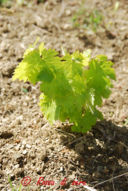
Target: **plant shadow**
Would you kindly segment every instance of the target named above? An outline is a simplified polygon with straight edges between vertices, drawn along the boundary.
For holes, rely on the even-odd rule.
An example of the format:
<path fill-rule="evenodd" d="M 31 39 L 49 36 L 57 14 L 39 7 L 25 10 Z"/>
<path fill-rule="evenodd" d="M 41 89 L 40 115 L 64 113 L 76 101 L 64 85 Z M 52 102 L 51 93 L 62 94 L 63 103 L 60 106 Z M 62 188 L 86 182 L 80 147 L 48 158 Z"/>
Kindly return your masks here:
<path fill-rule="evenodd" d="M 61 143 L 66 146 L 67 150 L 72 150 L 78 155 L 72 159 L 72 164 L 74 167 L 72 171 L 79 172 L 75 174 L 80 180 L 84 180 L 92 186 L 94 186 L 99 183 L 121 174 L 128 172 L 128 128 L 124 126 L 122 127 L 116 125 L 109 121 L 104 120 L 99 122 L 93 127 L 91 131 L 83 135 L 83 134 L 72 133 L 63 128 L 63 132 L 61 135 Z M 128 180 L 127 176 L 121 176 L 123 177 L 115 178 L 112 180 L 96 186 L 96 189 L 108 191 L 112 190 L 121 191 L 126 191 L 128 187 Z"/>

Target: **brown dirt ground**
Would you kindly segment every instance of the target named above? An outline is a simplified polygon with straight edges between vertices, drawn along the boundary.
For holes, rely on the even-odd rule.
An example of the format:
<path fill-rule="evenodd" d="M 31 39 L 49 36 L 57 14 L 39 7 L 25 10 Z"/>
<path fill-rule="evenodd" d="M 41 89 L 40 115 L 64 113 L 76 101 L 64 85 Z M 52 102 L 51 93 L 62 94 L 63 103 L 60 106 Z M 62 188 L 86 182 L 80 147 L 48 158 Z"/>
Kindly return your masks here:
<path fill-rule="evenodd" d="M 75 178 L 80 181 L 86 181 L 89 186 L 94 188 L 99 191 L 128 191 L 128 174 L 114 179 L 115 176 L 128 172 L 128 0 L 120 0 L 119 10 L 113 12 L 116 1 L 112 0 L 105 1 L 95 0 L 86 0 L 85 6 L 89 9 L 94 7 L 102 11 L 104 15 L 104 21 L 108 24 L 108 28 L 101 29 L 94 33 L 77 28 L 73 29 L 71 19 L 75 11 L 79 9 L 80 5 L 80 1 L 60 0 L 49 0 L 44 3 L 38 5 L 34 4 L 22 7 L 15 5 L 10 8 L 0 8 L 0 191 L 11 191 L 8 180 L 8 176 L 11 178 L 13 185 L 18 185 L 24 176 L 31 176 L 31 182 L 29 187 L 30 191 L 43 190 L 56 190 L 60 191 L 65 190 L 71 191 L 80 190 L 88 190 L 81 185 L 75 186 L 70 185 Z M 28 45 L 34 42 L 38 35 L 41 41 L 45 42 L 46 46 L 61 51 L 61 46 L 71 52 L 78 50 L 82 51 L 90 47 L 94 55 L 99 54 L 105 54 L 115 63 L 114 67 L 116 71 L 117 79 L 114 85 L 110 98 L 104 102 L 102 110 L 105 120 L 96 124 L 91 131 L 84 135 L 71 133 L 66 127 L 66 124 L 56 123 L 55 128 L 51 127 L 43 117 L 37 104 L 39 99 L 40 92 L 38 86 L 34 87 L 28 83 L 23 83 L 18 81 L 12 82 L 11 77 L 16 66 L 22 58 L 24 50 L 28 47 Z M 54 186 L 37 186 L 36 183 L 41 176 L 48 180 L 52 180 L 57 181 Z M 67 179 L 67 184 L 62 186 L 58 183 L 66 177 Z M 113 179 L 98 186 L 98 184 L 111 178 Z M 28 190 L 24 186 L 22 190 Z"/>

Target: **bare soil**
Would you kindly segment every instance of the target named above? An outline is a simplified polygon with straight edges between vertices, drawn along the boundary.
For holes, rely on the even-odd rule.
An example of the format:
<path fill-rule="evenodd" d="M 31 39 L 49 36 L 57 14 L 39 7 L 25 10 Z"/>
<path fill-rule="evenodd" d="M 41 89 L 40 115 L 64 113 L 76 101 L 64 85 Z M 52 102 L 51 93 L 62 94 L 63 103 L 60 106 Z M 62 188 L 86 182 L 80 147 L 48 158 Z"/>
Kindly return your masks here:
<path fill-rule="evenodd" d="M 80 185 L 72 185 L 73 180 L 85 181 L 89 187 L 95 188 L 98 191 L 128 191 L 128 174 L 123 174 L 128 172 L 128 0 L 120 0 L 118 10 L 114 11 L 116 1 L 112 0 L 105 1 L 95 0 L 86 0 L 85 6 L 88 10 L 92 8 L 101 10 L 104 17 L 105 26 L 95 32 L 73 27 L 72 22 L 72 18 L 75 12 L 80 6 L 80 1 L 60 0 L 48 0 L 40 4 L 33 3 L 26 6 L 15 6 L 0 8 L 0 191 L 11 191 L 8 179 L 9 176 L 13 185 L 18 185 L 25 176 L 31 177 L 31 182 L 29 186 L 30 191 L 46 190 L 61 191 L 66 190 L 70 191 L 81 190 L 79 191 L 89 190 Z M 40 92 L 37 84 L 35 87 L 30 84 L 17 81 L 13 82 L 11 77 L 16 66 L 22 59 L 23 54 L 28 45 L 33 43 L 40 36 L 40 42 L 43 41 L 48 48 L 53 48 L 61 52 L 61 47 L 65 48 L 70 52 L 77 50 L 82 51 L 91 47 L 93 55 L 100 54 L 106 54 L 109 59 L 113 61 L 117 77 L 110 98 L 104 101 L 102 110 L 104 117 L 104 121 L 99 122 L 93 127 L 91 131 L 84 135 L 71 133 L 66 123 L 57 123 L 52 128 L 43 117 L 38 104 Z M 56 181 L 54 186 L 40 186 L 35 184 L 41 176 L 48 180 Z M 67 178 L 66 184 L 61 187 L 60 182 L 65 178 Z M 22 190 L 27 190 L 29 187 L 22 187 Z M 110 181 L 102 182 L 109 179 Z M 123 176 L 117 177 L 119 175 Z"/>

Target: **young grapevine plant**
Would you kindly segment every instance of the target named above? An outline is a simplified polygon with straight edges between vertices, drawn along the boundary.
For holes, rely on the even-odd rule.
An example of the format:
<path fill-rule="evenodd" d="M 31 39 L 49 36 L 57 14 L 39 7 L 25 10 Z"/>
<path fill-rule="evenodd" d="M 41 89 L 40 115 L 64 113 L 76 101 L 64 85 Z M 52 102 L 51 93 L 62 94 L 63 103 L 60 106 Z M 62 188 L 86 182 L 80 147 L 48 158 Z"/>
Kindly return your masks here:
<path fill-rule="evenodd" d="M 112 85 L 111 80 L 115 80 L 115 73 L 112 67 L 113 63 L 107 59 L 107 57 L 103 55 L 99 55 L 94 58 L 92 58 L 89 50 L 85 51 L 81 53 L 77 51 L 71 54 L 65 52 L 64 56 L 59 56 L 59 53 L 52 49 L 46 49 L 42 42 L 37 49 L 34 45 L 25 51 L 23 59 L 20 64 L 16 68 L 13 76 L 13 80 L 19 79 L 24 81 L 24 82 L 28 81 L 34 84 L 40 81 L 40 91 L 41 89 L 40 103 L 39 103 L 44 116 L 52 124 L 57 120 L 64 121 L 68 120 L 71 124 L 73 122 L 72 131 L 76 132 L 80 132 L 84 133 L 91 129 L 98 119 L 103 119 L 102 113 L 98 109 L 102 104 L 103 98 L 108 98 L 111 92 Z"/>

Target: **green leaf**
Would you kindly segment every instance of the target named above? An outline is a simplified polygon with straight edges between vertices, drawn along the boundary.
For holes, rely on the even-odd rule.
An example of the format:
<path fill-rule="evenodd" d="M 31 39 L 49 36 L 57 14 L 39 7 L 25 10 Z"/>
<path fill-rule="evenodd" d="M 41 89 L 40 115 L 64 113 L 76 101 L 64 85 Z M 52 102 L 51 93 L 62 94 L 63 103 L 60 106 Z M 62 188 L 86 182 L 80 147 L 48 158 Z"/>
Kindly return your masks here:
<path fill-rule="evenodd" d="M 20 80 L 24 80 L 24 82 L 29 81 L 34 84 L 38 81 L 37 78 L 39 71 L 43 68 L 44 62 L 40 57 L 39 53 L 40 52 L 36 49 L 31 51 L 26 55 L 25 56 L 23 60 L 17 67 L 15 70 L 13 77 L 13 80 L 19 79 Z"/>
<path fill-rule="evenodd" d="M 103 119 L 102 113 L 96 108 L 102 105 L 102 101 L 104 98 L 108 98 L 111 92 L 112 84 L 111 80 L 115 80 L 115 72 L 112 67 L 113 63 L 108 60 L 106 56 L 102 55 L 96 56 L 95 58 L 91 58 L 91 51 L 89 50 L 85 51 L 81 54 L 78 50 L 71 54 L 65 52 L 62 57 L 57 56 L 60 54 L 54 50 L 45 48 L 42 42 L 38 49 L 34 48 L 33 50 L 34 45 L 27 50 L 21 63 L 16 68 L 14 73 L 13 80 L 17 79 L 27 81 L 29 81 L 34 84 L 37 82 L 40 82 L 40 90 L 42 93 L 40 97 L 40 106 L 44 116 L 52 124 L 57 120 L 65 121 L 69 119 L 69 122 L 74 124 L 72 127 L 72 131 L 84 133 L 91 129 L 92 126 L 95 125 L 96 121 Z"/>
<path fill-rule="evenodd" d="M 42 71 L 41 71 L 37 77 L 38 80 L 40 81 L 47 82 L 51 82 L 53 80 L 54 76 L 52 72 L 49 68 L 45 67 L 44 67 Z"/>

